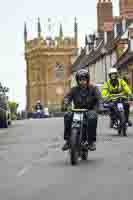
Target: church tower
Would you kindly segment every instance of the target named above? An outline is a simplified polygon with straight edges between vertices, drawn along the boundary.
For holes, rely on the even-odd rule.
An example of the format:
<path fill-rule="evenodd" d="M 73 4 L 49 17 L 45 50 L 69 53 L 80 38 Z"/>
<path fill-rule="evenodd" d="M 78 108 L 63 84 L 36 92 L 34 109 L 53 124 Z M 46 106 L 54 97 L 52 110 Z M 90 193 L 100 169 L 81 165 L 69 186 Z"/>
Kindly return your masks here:
<path fill-rule="evenodd" d="M 121 16 L 131 19 L 129 18 L 133 18 L 133 0 L 119 0 L 120 15 Z"/>
<path fill-rule="evenodd" d="M 97 7 L 97 31 L 100 33 L 104 31 L 104 23 L 111 22 L 112 22 L 113 15 L 112 2 L 111 0 L 98 0 Z"/>
<path fill-rule="evenodd" d="M 78 52 L 78 26 L 75 18 L 74 22 L 73 31 L 73 37 L 66 37 L 64 36 L 62 24 L 60 24 L 59 30 L 59 34 L 54 38 L 50 36 L 45 33 L 45 37 L 43 38 L 40 20 L 38 17 L 37 26 L 37 33 L 35 38 L 28 40 L 28 35 L 27 26 L 25 22 L 24 29 L 24 37 L 25 49 L 26 71 L 26 77 L 27 81 L 26 88 L 26 108 L 28 112 L 31 112 L 32 108 L 35 104 L 37 100 L 41 100 L 42 103 L 45 107 L 54 108 L 61 105 L 64 94 L 68 91 L 70 82 L 69 83 L 70 73 L 70 67 L 74 60 L 77 56 Z"/>

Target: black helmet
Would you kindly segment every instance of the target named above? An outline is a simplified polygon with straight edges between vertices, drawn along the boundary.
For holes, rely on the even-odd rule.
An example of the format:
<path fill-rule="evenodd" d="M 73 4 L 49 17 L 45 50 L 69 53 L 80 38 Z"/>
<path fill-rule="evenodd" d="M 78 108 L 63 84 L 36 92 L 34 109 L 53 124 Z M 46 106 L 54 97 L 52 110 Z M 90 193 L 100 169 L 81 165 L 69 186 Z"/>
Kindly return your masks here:
<path fill-rule="evenodd" d="M 77 71 L 75 78 L 77 82 L 77 84 L 79 84 L 79 80 L 84 79 L 86 79 L 89 84 L 90 79 L 90 75 L 88 71 L 84 69 L 80 69 L 82 70 Z"/>

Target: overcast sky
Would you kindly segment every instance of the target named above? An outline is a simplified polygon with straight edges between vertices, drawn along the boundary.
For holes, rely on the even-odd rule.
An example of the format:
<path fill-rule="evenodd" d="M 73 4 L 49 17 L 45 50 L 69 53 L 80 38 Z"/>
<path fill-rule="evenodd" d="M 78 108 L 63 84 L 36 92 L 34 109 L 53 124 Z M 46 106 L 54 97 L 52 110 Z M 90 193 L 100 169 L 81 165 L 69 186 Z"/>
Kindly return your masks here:
<path fill-rule="evenodd" d="M 46 36 L 48 29 L 48 19 L 50 16 L 51 20 L 52 27 L 53 32 L 58 34 L 59 23 L 63 23 L 63 29 L 64 35 L 73 35 L 73 29 L 74 17 L 77 17 L 79 33 L 79 37 L 80 45 L 82 45 L 84 41 L 84 35 L 93 31 L 96 31 L 97 18 L 96 17 L 96 0 L 85 0 L 81 1 L 73 0 L 41 0 L 10 0 L 5 0 L 1 2 L 0 11 L 0 80 L 2 84 L 10 88 L 9 96 L 11 100 L 15 100 L 20 104 L 20 108 L 25 108 L 25 94 L 26 78 L 25 74 L 26 68 L 24 57 L 24 49 L 23 36 L 24 22 L 27 22 L 28 36 L 29 40 L 30 39 L 37 35 L 36 28 L 37 18 L 40 17 L 42 27 L 43 35 Z M 114 15 L 118 15 L 118 0 L 113 0 Z"/>

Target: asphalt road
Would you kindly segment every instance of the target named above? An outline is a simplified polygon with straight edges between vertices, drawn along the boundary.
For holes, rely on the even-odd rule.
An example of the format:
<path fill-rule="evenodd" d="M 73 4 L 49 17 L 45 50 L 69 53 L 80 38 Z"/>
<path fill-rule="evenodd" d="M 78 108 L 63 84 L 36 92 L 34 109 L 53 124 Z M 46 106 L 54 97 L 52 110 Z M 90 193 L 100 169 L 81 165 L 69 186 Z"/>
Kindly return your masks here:
<path fill-rule="evenodd" d="M 0 129 L 0 200 L 69 200 L 89 200 L 125 200 L 132 199 L 133 193 L 133 128 L 128 129 L 128 138 L 118 137 L 116 132 L 109 130 L 107 117 L 100 117 L 98 127 L 97 148 L 97 152 L 89 152 L 88 161 L 84 162 L 79 162 L 79 165 L 74 167 L 69 164 L 69 153 L 60 151 L 63 143 L 63 119 L 59 118 L 55 118 L 38 120 L 27 120 L 14 122 L 14 123 L 9 129 Z"/>

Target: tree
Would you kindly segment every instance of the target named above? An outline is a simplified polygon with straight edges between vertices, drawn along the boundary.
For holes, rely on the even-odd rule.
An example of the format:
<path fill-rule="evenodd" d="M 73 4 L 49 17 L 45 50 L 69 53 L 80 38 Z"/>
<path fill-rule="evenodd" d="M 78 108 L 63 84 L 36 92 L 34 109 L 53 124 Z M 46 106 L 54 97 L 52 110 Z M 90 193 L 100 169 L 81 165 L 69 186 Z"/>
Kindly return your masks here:
<path fill-rule="evenodd" d="M 16 119 L 17 113 L 17 111 L 19 104 L 17 104 L 17 103 L 13 101 L 9 101 L 9 105 L 11 113 L 11 117 L 13 120 Z"/>
<path fill-rule="evenodd" d="M 0 81 L 0 93 L 3 93 L 4 96 L 8 91 L 9 93 L 9 88 L 4 86 L 3 87 Z"/>

